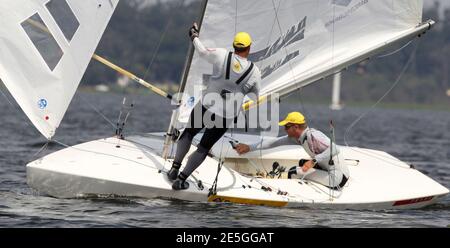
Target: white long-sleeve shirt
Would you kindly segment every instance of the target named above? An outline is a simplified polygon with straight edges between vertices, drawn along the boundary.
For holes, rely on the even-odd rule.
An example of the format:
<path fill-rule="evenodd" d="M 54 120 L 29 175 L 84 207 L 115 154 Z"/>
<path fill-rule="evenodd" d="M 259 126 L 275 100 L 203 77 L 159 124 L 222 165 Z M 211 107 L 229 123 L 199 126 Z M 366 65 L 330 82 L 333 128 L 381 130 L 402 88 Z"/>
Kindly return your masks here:
<path fill-rule="evenodd" d="M 303 147 L 310 157 L 316 159 L 317 163 L 323 168 L 329 169 L 329 165 L 330 155 L 332 153 L 331 157 L 335 156 L 340 152 L 338 147 L 334 142 L 330 147 L 331 140 L 324 134 L 322 132 L 312 128 L 306 128 L 298 140 L 295 138 L 291 138 L 286 135 L 278 138 L 274 140 L 262 140 L 256 143 L 249 145 L 251 151 L 259 149 L 265 149 L 272 148 L 283 145 L 291 145 L 293 144 L 302 145 Z"/>
<path fill-rule="evenodd" d="M 206 48 L 202 43 L 199 38 L 195 38 L 193 43 L 199 55 L 213 65 L 213 72 L 208 82 L 204 82 L 208 88 L 203 93 L 202 104 L 212 112 L 220 116 L 227 118 L 233 118 L 238 115 L 245 96 L 246 95 L 257 102 L 260 88 L 261 76 L 260 69 L 255 65 L 250 73 L 242 80 L 240 84 L 235 84 L 245 73 L 249 69 L 251 62 L 246 59 L 232 52 L 230 67 L 230 73 L 228 81 L 225 77 L 226 75 L 229 52 L 223 48 Z M 231 92 L 230 97 L 217 97 L 225 90 Z"/>

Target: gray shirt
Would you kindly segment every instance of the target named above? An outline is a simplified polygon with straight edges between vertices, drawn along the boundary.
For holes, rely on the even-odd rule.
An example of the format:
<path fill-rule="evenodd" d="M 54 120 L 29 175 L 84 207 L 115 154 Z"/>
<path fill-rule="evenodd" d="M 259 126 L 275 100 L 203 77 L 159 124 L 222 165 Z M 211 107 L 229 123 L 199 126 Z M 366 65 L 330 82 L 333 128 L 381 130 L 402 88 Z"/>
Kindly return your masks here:
<path fill-rule="evenodd" d="M 263 140 L 263 139 L 256 143 L 249 145 L 251 151 L 259 149 L 265 149 L 272 148 L 283 145 L 291 145 L 295 144 L 300 145 L 303 147 L 310 157 L 316 159 L 319 164 L 325 168 L 329 168 L 328 163 L 330 159 L 330 156 L 336 156 L 339 152 L 338 146 L 334 143 L 330 147 L 331 141 L 325 134 L 324 135 L 321 131 L 308 127 L 303 132 L 299 139 L 291 138 L 286 135 L 278 138 L 274 140 Z"/>

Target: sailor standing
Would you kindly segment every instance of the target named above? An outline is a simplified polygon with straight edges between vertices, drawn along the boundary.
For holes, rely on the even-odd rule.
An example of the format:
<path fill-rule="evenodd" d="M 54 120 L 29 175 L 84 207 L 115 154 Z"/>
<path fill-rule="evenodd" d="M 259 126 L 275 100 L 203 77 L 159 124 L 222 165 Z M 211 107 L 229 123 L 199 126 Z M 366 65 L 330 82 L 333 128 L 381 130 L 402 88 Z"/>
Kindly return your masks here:
<path fill-rule="evenodd" d="M 188 32 L 199 55 L 213 65 L 213 73 L 203 94 L 201 101 L 196 105 L 192 111 L 186 128 L 178 141 L 176 153 L 172 166 L 168 174 L 168 178 L 174 181 L 172 187 L 175 190 L 181 190 L 186 189 L 190 186 L 186 180 L 192 173 L 204 160 L 212 147 L 226 132 L 228 128 L 236 119 L 240 111 L 245 95 L 257 102 L 259 93 L 261 77 L 260 70 L 251 62 L 247 60 L 252 42 L 250 35 L 244 32 L 237 33 L 233 41 L 234 52 L 230 52 L 223 48 L 206 48 L 202 43 L 198 37 L 200 33 L 195 22 Z M 205 132 L 195 152 L 190 156 L 184 169 L 180 174 L 179 171 L 183 160 L 189 150 L 194 136 L 205 128 Z"/>
<path fill-rule="evenodd" d="M 274 140 L 266 141 L 262 141 L 249 145 L 239 143 L 236 147 L 236 151 L 240 154 L 242 154 L 259 149 L 266 149 L 284 145 L 289 145 L 296 144 L 301 145 L 311 158 L 311 160 L 300 159 L 298 166 L 292 167 L 287 174 L 290 179 L 294 174 L 304 178 L 334 189 L 340 189 L 345 185 L 349 177 L 349 171 L 347 167 L 344 163 L 340 163 L 338 158 L 339 150 L 338 146 L 332 142 L 327 136 L 320 131 L 307 126 L 305 118 L 300 112 L 293 112 L 288 114 L 285 120 L 282 121 L 278 124 L 285 127 L 286 135 Z"/>

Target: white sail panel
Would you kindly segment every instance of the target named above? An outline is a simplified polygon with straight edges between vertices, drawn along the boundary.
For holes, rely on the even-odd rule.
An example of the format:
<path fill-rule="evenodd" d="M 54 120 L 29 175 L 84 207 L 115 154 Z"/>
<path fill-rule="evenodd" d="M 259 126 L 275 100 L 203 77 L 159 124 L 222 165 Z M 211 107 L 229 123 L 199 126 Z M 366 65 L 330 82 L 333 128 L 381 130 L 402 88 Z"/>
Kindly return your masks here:
<path fill-rule="evenodd" d="M 37 129 L 48 139 L 53 136 L 61 121 L 106 27 L 117 5 L 119 0 L 0 0 L 0 13 L 2 24 L 0 28 L 0 77 L 12 95 Z"/>
<path fill-rule="evenodd" d="M 224 47 L 232 50 L 232 40 L 235 33 L 242 31 L 249 32 L 253 39 L 253 43 L 250 58 L 262 70 L 262 84 L 261 95 L 277 92 L 284 94 L 289 87 L 301 87 L 301 83 L 312 79 L 317 80 L 319 76 L 325 76 L 334 72 L 341 66 L 359 62 L 354 59 L 385 46 L 387 42 L 403 36 L 418 26 L 422 20 L 422 0 L 311 0 L 224 0 L 208 2 L 200 34 L 201 39 L 207 47 Z M 205 76 L 212 73 L 212 66 L 194 54 L 187 81 L 185 93 L 180 110 L 180 122 L 186 122 L 190 109 L 201 96 L 202 81 Z"/>

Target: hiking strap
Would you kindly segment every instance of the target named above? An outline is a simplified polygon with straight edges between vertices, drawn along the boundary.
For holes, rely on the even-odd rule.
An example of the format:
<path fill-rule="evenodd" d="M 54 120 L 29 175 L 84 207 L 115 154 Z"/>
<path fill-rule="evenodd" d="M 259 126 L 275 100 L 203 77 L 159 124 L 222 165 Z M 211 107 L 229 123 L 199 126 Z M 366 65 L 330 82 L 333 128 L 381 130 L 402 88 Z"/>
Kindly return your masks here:
<path fill-rule="evenodd" d="M 227 61 L 226 76 L 226 80 L 229 80 L 230 78 L 231 61 L 233 52 L 229 52 Z M 251 64 L 247 70 L 236 82 L 237 86 L 238 85 L 249 75 L 252 70 L 254 66 L 254 65 L 251 61 Z"/>
<path fill-rule="evenodd" d="M 230 72 L 231 62 L 232 56 L 232 52 L 229 52 L 229 53 L 227 61 L 226 77 L 226 80 L 229 80 L 230 78 Z"/>

